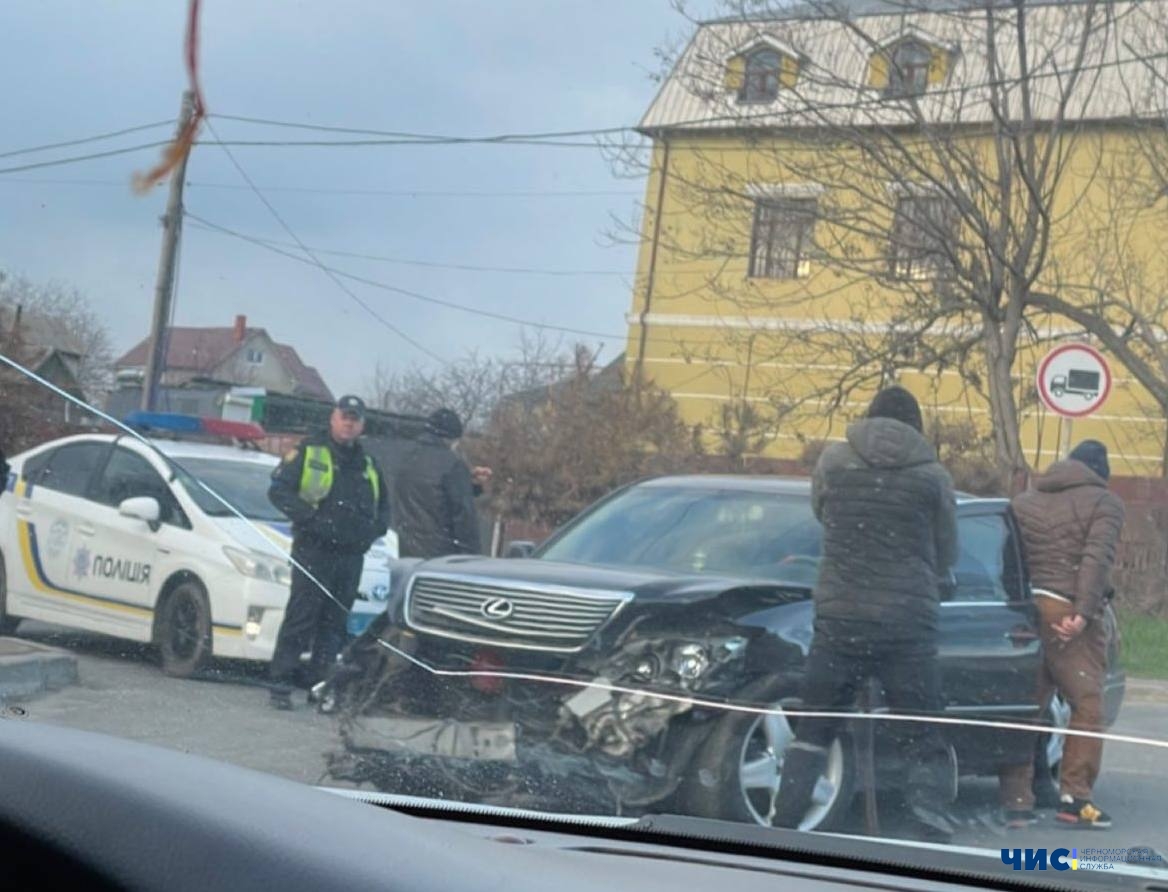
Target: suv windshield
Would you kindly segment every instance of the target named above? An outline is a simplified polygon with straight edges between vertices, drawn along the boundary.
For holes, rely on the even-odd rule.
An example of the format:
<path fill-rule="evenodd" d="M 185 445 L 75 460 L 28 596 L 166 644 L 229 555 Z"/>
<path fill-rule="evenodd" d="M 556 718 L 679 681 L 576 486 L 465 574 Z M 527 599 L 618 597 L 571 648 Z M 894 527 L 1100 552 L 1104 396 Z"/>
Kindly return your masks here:
<path fill-rule="evenodd" d="M 809 498 L 761 491 L 646 486 L 629 489 L 590 512 L 537 553 L 544 560 L 776 580 L 800 584 L 813 583 L 821 545 L 821 530 L 811 511 Z"/>

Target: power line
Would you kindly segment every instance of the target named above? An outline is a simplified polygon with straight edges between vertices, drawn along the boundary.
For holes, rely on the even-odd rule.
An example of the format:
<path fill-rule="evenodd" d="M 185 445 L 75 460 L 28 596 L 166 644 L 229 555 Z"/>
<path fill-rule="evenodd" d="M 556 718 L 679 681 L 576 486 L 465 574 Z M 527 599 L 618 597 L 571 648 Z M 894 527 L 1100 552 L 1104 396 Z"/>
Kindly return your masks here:
<path fill-rule="evenodd" d="M 225 153 L 242 178 L 273 217 L 303 252 L 318 267 L 350 298 L 384 326 L 403 340 L 424 354 L 444 365 L 446 361 L 436 353 L 417 341 L 397 326 L 382 316 L 373 308 L 359 298 L 351 289 L 346 286 L 336 274 L 322 263 L 296 234 L 264 194 L 260 190 L 227 146 L 220 141 Z M 219 139 L 210 120 L 205 122 L 213 134 Z"/>
<path fill-rule="evenodd" d="M 0 153 L 0 158 L 6 158 L 21 155 L 31 154 L 55 149 L 69 147 L 104 140 L 166 126 L 173 126 L 173 121 L 161 121 L 94 135 L 67 141 L 41 145 L 17 150 L 12 150 Z"/>
<path fill-rule="evenodd" d="M 581 270 L 513 267 L 466 264 L 410 259 L 380 255 L 312 247 L 313 252 L 319 254 L 426 268 L 481 272 L 573 277 L 580 276 L 609 276 L 628 277 L 629 271 L 608 270 Z M 299 247 L 293 243 L 252 236 L 254 240 L 270 246 L 285 247 Z M 206 229 L 210 228 L 196 220 L 196 225 Z"/>
<path fill-rule="evenodd" d="M 431 304 L 473 315 L 533 328 L 592 337 L 625 340 L 628 334 L 618 334 L 588 330 L 537 322 L 506 314 L 468 306 L 364 277 L 358 276 L 336 268 L 324 266 L 319 260 L 314 261 L 274 246 L 264 241 L 220 225 L 188 212 L 187 216 L 205 227 L 255 245 L 298 262 L 319 266 L 331 275 Z"/>
<path fill-rule="evenodd" d="M 492 138 L 371 138 L 350 140 L 245 140 L 211 141 L 199 140 L 197 144 L 242 147 L 367 147 L 390 146 L 441 146 L 486 145 L 578 148 L 596 149 L 601 145 L 595 142 L 561 141 L 546 139 L 509 138 L 504 140 Z"/>
<path fill-rule="evenodd" d="M 264 186 L 265 191 L 317 194 L 363 195 L 385 197 L 424 198 L 533 198 L 556 197 L 639 197 L 643 193 L 638 190 L 517 190 L 511 191 L 443 190 L 359 189 L 342 188 L 278 186 Z M 235 189 L 246 188 L 231 184 L 188 182 L 188 187 L 212 189 Z"/>
<path fill-rule="evenodd" d="M 201 141 L 195 144 L 252 147 L 362 147 L 414 145 L 423 146 L 491 144 L 581 148 L 612 148 L 597 142 L 559 142 L 536 138 L 543 135 L 504 135 L 484 137 L 443 137 L 425 134 L 411 134 L 404 137 L 365 140 L 267 141 Z M 755 122 L 773 121 L 781 115 L 813 116 L 827 111 L 858 110 L 873 106 L 887 106 L 890 100 L 880 95 L 868 99 L 833 102 L 808 102 L 799 108 L 773 109 L 747 115 L 709 116 L 645 129 L 649 131 L 679 131 L 694 127 L 706 128 L 720 123 L 732 126 Z M 1065 76 L 1072 71 L 1080 74 L 1133 64 L 1168 59 L 1168 51 L 1083 65 L 1071 69 L 1031 72 L 1027 80 L 1032 83 Z M 163 142 L 129 147 L 108 152 L 0 169 L 0 175 L 79 162 L 118 155 L 170 144 Z M 1021 77 L 1004 77 L 929 91 L 924 98 L 932 100 L 945 95 L 965 95 L 994 86 L 1004 87 L 1023 82 Z M 803 125 L 823 127 L 839 126 L 848 129 L 879 129 L 897 126 L 948 126 L 942 121 L 927 121 L 923 124 L 911 118 L 901 121 L 845 123 L 837 125 L 821 121 Z M 727 145 L 712 141 L 708 147 L 721 152 L 754 153 L 762 151 L 757 145 Z M 570 133 L 600 135 L 622 133 L 640 133 L 633 127 L 615 127 Z M 988 126 L 989 122 L 958 122 L 952 126 Z M 768 129 L 789 130 L 789 125 L 774 124 Z M 690 144 L 689 149 L 701 150 L 702 146 Z M 1130 121 L 1134 116 L 1128 115 L 1119 120 Z M 1068 126 L 1078 119 L 1067 119 Z"/>
<path fill-rule="evenodd" d="M 143 144 L 79 156 L 75 156 L 51 161 L 39 162 L 6 168 L 0 168 L 0 174 L 17 173 L 37 169 L 65 165 L 104 158 L 118 156 L 149 149 L 168 146 L 172 143 L 168 140 Z"/>
<path fill-rule="evenodd" d="M 598 147 L 598 143 L 554 142 L 545 141 L 583 136 L 603 136 L 625 134 L 644 136 L 640 128 L 631 125 L 566 131 L 468 136 L 332 126 L 217 114 L 219 118 L 277 127 L 386 137 L 386 140 L 326 141 L 240 141 L 232 145 L 274 145 L 305 146 L 417 144 L 421 145 L 466 144 L 511 144 L 556 145 L 575 147 Z M 1008 87 L 1025 81 L 1036 82 L 1052 79 L 1060 80 L 1071 73 L 1090 73 L 1139 63 L 1168 59 L 1168 51 L 1106 60 L 1078 65 L 1030 72 L 1027 78 L 1011 75 L 931 89 L 920 98 L 929 99 L 953 95 L 966 95 L 993 87 Z M 680 129 L 718 124 L 730 125 L 773 120 L 779 115 L 890 106 L 896 104 L 878 91 L 871 96 L 835 102 L 807 102 L 799 108 L 770 108 L 747 114 L 711 115 L 655 127 L 645 127 L 645 131 Z M 862 88 L 862 84 L 828 81 L 825 85 L 851 89 Z M 841 125 L 852 129 L 880 125 L 862 122 Z M 947 122 L 936 121 L 925 124 L 941 126 Z M 822 66 L 815 66 L 829 75 L 834 74 Z M 748 146 L 740 151 L 752 151 Z M 900 123 L 915 124 L 912 120 Z"/>
<path fill-rule="evenodd" d="M 347 188 L 280 186 L 265 185 L 260 187 L 266 192 L 274 192 L 412 198 L 548 198 L 571 197 L 640 197 L 643 193 L 639 190 L 510 190 L 487 191 L 475 190 L 450 190 Z M 14 177 L 1 181 L 7 183 L 58 185 L 101 186 L 124 188 L 126 182 L 119 180 L 81 179 L 18 178 Z M 186 188 L 240 191 L 250 191 L 246 185 L 195 181 L 187 180 Z"/>
<path fill-rule="evenodd" d="M 601 136 L 627 133 L 643 136 L 636 127 L 626 126 L 528 134 L 504 134 L 485 136 L 460 136 L 330 127 L 239 116 L 215 115 L 221 118 L 275 126 L 352 133 L 387 134 L 387 138 L 363 140 L 239 140 L 222 143 L 203 141 L 197 144 L 251 147 L 357 147 L 414 145 L 425 146 L 493 144 L 603 149 L 603 143 L 554 140 L 584 135 Z M 832 102 L 809 102 L 800 108 L 770 109 L 747 115 L 717 115 L 676 122 L 649 130 L 683 130 L 688 127 L 706 127 L 719 124 L 740 125 L 752 122 L 774 121 L 780 115 L 813 114 L 836 110 L 856 110 L 871 106 L 886 106 L 890 101 L 879 95 L 867 99 Z M 1133 64 L 1168 59 L 1168 51 L 1083 65 L 1070 69 L 1043 70 L 1029 73 L 1029 81 L 1036 82 L 1052 78 L 1062 78 L 1070 72 L 1087 73 Z M 168 145 L 168 141 L 128 147 L 101 153 L 0 169 L 0 175 L 97 159 Z M 1005 87 L 1022 82 L 1022 77 L 1005 77 L 931 90 L 925 96 L 930 100 L 947 95 L 965 95 L 994 86 Z M 868 123 L 864 122 L 840 125 L 853 129 L 920 123 L 911 119 L 902 122 Z M 727 146 L 711 142 L 711 147 L 722 151 L 759 152 L 756 146 Z M 72 142 L 85 142 L 110 136 L 101 134 Z M 142 125 L 142 128 L 130 128 L 129 132 L 159 125 Z M 937 121 L 924 124 L 942 126 L 945 122 Z"/>
<path fill-rule="evenodd" d="M 214 114 L 216 118 L 276 127 L 324 132 L 346 133 L 356 135 L 378 136 L 422 141 L 486 143 L 531 140 L 564 139 L 575 137 L 613 135 L 633 131 L 632 127 L 624 126 L 544 132 L 464 136 L 343 127 L 220 114 Z"/>

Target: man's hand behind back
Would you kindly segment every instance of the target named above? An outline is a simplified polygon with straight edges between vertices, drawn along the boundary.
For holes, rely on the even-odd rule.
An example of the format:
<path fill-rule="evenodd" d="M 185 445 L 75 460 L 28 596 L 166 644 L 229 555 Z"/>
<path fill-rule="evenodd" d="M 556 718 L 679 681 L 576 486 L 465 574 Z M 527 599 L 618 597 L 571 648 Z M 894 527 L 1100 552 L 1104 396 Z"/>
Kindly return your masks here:
<path fill-rule="evenodd" d="M 1052 628 L 1059 639 L 1064 642 L 1068 642 L 1079 636 L 1085 630 L 1088 621 L 1081 615 L 1076 614 L 1071 616 L 1066 617 L 1057 623 L 1052 624 Z"/>

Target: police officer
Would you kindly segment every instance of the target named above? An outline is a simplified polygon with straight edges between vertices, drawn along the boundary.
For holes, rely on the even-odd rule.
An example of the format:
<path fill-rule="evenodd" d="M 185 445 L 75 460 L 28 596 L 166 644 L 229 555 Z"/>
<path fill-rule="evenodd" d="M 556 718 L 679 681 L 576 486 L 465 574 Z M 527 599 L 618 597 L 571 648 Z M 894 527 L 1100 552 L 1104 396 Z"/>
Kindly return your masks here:
<path fill-rule="evenodd" d="M 272 707 L 290 710 L 293 681 L 302 652 L 311 646 L 313 683 L 323 679 L 344 642 L 346 613 L 354 601 L 362 572 L 364 553 L 388 530 L 390 510 L 386 483 L 376 463 L 358 441 L 364 430 L 365 406 L 360 398 L 350 395 L 339 398 L 331 414 L 328 429 L 305 439 L 298 448 L 287 453 L 272 475 L 268 499 L 293 521 L 292 555 L 294 563 L 290 596 L 270 669 Z"/>

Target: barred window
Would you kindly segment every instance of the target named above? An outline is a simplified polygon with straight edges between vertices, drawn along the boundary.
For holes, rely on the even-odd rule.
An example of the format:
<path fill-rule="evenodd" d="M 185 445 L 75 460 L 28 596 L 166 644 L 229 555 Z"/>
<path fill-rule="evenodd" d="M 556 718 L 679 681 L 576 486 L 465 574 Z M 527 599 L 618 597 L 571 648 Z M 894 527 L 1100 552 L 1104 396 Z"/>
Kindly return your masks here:
<path fill-rule="evenodd" d="M 941 196 L 915 196 L 902 198 L 897 203 L 890 240 L 891 272 L 895 278 L 914 280 L 946 277 L 952 272 L 951 253 L 951 242 L 956 233 L 956 216 L 951 203 Z"/>
<path fill-rule="evenodd" d="M 762 199 L 755 205 L 749 275 L 754 278 L 790 279 L 810 275 L 810 254 L 817 215 L 817 199 L 783 199 Z"/>

